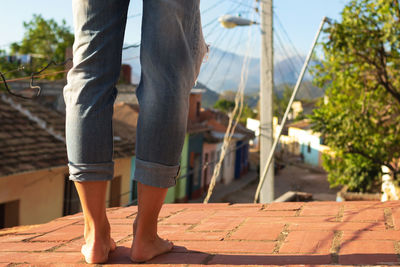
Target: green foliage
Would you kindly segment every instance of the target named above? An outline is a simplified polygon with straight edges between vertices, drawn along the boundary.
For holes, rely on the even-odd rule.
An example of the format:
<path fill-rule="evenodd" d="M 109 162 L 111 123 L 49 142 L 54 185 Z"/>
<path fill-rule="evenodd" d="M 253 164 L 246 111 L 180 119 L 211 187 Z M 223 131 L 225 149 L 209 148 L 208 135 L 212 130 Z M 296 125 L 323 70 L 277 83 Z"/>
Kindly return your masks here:
<path fill-rule="evenodd" d="M 229 113 L 233 111 L 235 104 L 233 101 L 231 101 L 221 98 L 223 99 L 220 99 L 215 103 L 214 108 L 226 113 Z M 243 108 L 239 121 L 240 122 L 245 125 L 246 125 L 247 118 L 255 118 L 257 114 L 246 104 L 244 104 Z"/>
<path fill-rule="evenodd" d="M 292 88 L 287 84 L 281 86 L 284 86 L 283 92 L 281 97 L 280 98 L 274 89 L 273 96 L 273 115 L 279 118 L 280 119 L 282 118 L 285 112 L 290 99 L 292 94 Z"/>
<path fill-rule="evenodd" d="M 33 57 L 32 64 L 25 66 L 24 74 L 29 76 L 31 72 L 36 72 L 47 65 L 52 60 L 58 63 L 65 61 L 65 52 L 67 47 L 72 47 L 74 37 L 64 19 L 60 25 L 53 19 L 46 20 L 40 15 L 33 15 L 32 20 L 23 24 L 25 29 L 23 40 L 20 42 L 11 44 L 10 49 L 12 55 L 18 55 L 29 54 Z M 8 68 L 4 61 L 0 61 L 0 70 L 2 71 Z M 59 74 L 61 75 L 49 77 L 49 79 L 63 78 L 63 74 Z M 56 68 L 53 67 L 52 70 L 61 70 L 65 67 L 61 66 Z M 8 78 L 14 76 L 10 74 Z"/>
<path fill-rule="evenodd" d="M 385 165 L 391 170 L 393 177 L 397 178 L 400 171 L 398 161 L 400 154 L 400 9 L 398 0 L 352 0 L 344 9 L 342 13 L 342 21 L 330 25 L 326 30 L 328 37 L 323 44 L 324 54 L 324 60 L 314 70 L 316 74 L 315 83 L 322 88 L 326 87 L 327 101 L 320 100 L 318 107 L 310 117 L 314 126 L 313 130 L 320 132 L 324 138 L 326 143 L 333 151 L 334 157 L 324 157 L 324 166 L 329 173 L 328 178 L 332 186 L 347 185 L 353 191 L 367 192 L 376 191 L 381 179 L 381 166 Z"/>
<path fill-rule="evenodd" d="M 214 108 L 227 113 L 232 111 L 234 109 L 235 103 L 232 101 L 231 101 L 224 99 L 220 99 L 215 103 Z"/>

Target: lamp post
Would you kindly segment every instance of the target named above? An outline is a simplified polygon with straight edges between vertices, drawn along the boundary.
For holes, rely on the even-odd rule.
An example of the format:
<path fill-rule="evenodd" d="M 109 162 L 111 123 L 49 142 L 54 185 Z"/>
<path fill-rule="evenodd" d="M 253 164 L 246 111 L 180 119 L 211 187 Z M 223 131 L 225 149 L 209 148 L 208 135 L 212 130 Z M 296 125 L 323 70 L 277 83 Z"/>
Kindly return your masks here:
<path fill-rule="evenodd" d="M 268 156 L 271 151 L 273 143 L 273 59 L 273 19 L 272 0 L 264 0 L 260 2 L 261 12 L 261 45 L 260 68 L 260 107 L 259 105 L 260 118 L 260 172 L 265 169 L 268 160 Z M 260 199 L 260 203 L 266 203 L 274 201 L 274 168 L 271 167 L 265 175 L 265 179 L 259 191 Z M 232 28 L 238 26 L 249 26 L 259 23 L 238 16 L 224 15 L 218 19 L 224 28 Z M 273 159 L 270 166 L 274 166 Z"/>

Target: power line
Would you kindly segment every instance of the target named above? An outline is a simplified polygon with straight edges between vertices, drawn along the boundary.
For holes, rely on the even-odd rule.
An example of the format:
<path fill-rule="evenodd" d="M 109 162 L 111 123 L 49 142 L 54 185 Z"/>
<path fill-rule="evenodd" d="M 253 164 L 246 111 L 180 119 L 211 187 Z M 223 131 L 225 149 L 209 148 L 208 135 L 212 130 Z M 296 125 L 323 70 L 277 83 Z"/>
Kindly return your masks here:
<path fill-rule="evenodd" d="M 224 52 L 219 59 L 219 60 L 211 73 L 211 74 L 206 83 L 204 84 L 207 86 L 214 76 L 220 64 L 225 57 L 228 52 L 228 50 L 225 50 Z M 233 33 L 232 36 L 230 40 L 229 39 L 229 44 L 232 44 L 233 39 L 235 36 Z"/>
<path fill-rule="evenodd" d="M 56 66 L 60 66 L 65 65 L 68 61 L 72 60 L 72 58 L 68 58 L 67 60 L 61 63 L 56 63 L 55 61 L 51 61 L 43 68 L 38 71 L 33 73 L 29 76 L 15 79 L 11 80 L 7 80 L 5 77 L 4 73 L 0 72 L 0 77 L 2 81 L 0 81 L 0 84 L 4 84 L 6 90 L 9 94 L 20 98 L 27 99 L 31 99 L 37 97 L 41 94 L 41 87 L 36 85 L 34 85 L 34 79 L 48 76 L 67 72 L 67 70 L 65 70 L 57 72 L 42 74 L 41 73 L 53 65 Z M 30 79 L 30 88 L 28 89 L 36 89 L 36 93 L 37 94 L 32 97 L 28 97 L 15 93 L 11 91 L 8 85 L 9 82 L 13 82 L 21 80 L 28 80 L 26 79 Z"/>
<path fill-rule="evenodd" d="M 205 10 L 200 13 L 204 14 L 208 12 L 216 7 L 222 3 L 226 1 L 227 0 L 222 0 L 218 2 Z"/>
<path fill-rule="evenodd" d="M 277 31 L 275 31 L 275 36 L 279 43 L 283 52 L 286 56 L 286 58 L 289 63 L 289 67 L 290 67 L 292 72 L 296 74 L 297 77 L 299 74 L 294 63 L 288 53 Z M 304 87 L 307 91 L 310 97 L 312 97 L 311 90 L 308 86 L 309 85 L 304 84 Z"/>

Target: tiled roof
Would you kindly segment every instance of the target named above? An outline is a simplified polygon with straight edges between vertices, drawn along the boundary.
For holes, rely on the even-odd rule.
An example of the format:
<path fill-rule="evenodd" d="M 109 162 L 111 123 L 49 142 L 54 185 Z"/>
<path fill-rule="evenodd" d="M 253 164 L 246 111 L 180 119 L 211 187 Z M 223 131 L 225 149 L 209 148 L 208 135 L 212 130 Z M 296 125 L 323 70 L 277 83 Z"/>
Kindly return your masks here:
<path fill-rule="evenodd" d="M 158 228 L 160 236 L 175 242 L 172 252 L 159 256 L 148 262 L 136 266 L 201 266 L 205 265 L 220 266 L 250 266 L 280 265 L 301 266 L 322 265 L 338 266 L 361 265 L 400 265 L 400 201 L 387 202 L 366 202 L 289 202 L 265 204 L 165 204 L 161 210 Z M 29 266 L 59 265 L 66 266 L 83 266 L 84 262 L 80 252 L 83 242 L 83 214 L 76 215 L 60 218 L 45 224 L 35 226 L 0 230 L 0 266 L 13 266 L 21 264 Z M 122 208 L 114 208 L 107 211 L 111 226 L 111 234 L 117 243 L 117 250 L 111 253 L 108 264 L 132 264 L 128 258 L 132 241 L 132 224 L 137 212 L 137 206 Z"/>
<path fill-rule="evenodd" d="M 65 115 L 51 109 L 44 107 L 34 101 L 10 96 L 5 94 L 0 94 L 0 177 L 23 172 L 36 170 L 66 165 L 67 161 L 67 157 L 65 145 Z M 114 158 L 126 157 L 134 155 L 134 149 L 135 137 L 131 138 L 121 138 L 114 140 Z"/>
<path fill-rule="evenodd" d="M 5 99 L 14 100 L 1 94 L 0 97 L 0 177 L 12 174 L 40 169 L 66 165 L 67 161 L 66 156 L 66 150 L 64 142 L 56 138 L 46 130 L 39 126 L 39 124 L 17 110 L 15 106 L 6 101 Z M 47 116 L 52 119 L 54 114 L 45 112 L 42 116 Z"/>
<path fill-rule="evenodd" d="M 287 125 L 288 128 L 292 127 L 293 128 L 297 128 L 305 130 L 311 129 L 311 125 L 309 120 L 307 119 L 306 119 L 296 122 L 291 123 Z"/>
<path fill-rule="evenodd" d="M 220 111 L 213 109 L 202 109 L 200 113 L 200 121 L 204 122 L 211 126 L 215 131 L 224 132 L 225 132 L 229 124 L 229 116 L 226 114 Z M 246 139 L 252 139 L 255 137 L 255 133 L 245 127 L 240 123 L 238 123 L 235 129 L 235 133 L 241 134 L 245 135 Z"/>

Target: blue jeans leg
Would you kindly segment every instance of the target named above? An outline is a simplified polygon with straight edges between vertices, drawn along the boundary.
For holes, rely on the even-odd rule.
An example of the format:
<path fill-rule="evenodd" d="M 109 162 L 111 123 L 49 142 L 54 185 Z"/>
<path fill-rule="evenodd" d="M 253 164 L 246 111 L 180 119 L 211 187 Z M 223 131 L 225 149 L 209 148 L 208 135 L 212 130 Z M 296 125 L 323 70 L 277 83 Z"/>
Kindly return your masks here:
<path fill-rule="evenodd" d="M 164 188 L 174 186 L 179 168 L 179 162 L 186 131 L 189 95 L 197 77 L 205 53 L 207 49 L 202 35 L 199 8 L 199 0 L 143 0 L 143 9 L 141 53 L 142 76 L 136 93 L 139 101 L 140 108 L 136 141 L 136 165 L 134 179 L 144 184 Z M 121 54 L 129 0 L 73 0 L 75 37 L 74 50 L 74 65 L 68 75 L 68 83 L 64 90 L 64 96 L 66 104 L 66 135 L 70 174 L 70 179 L 76 181 L 109 180 L 113 178 L 112 145 L 112 120 L 113 104 L 117 93 L 115 87 L 120 72 Z"/>
<path fill-rule="evenodd" d="M 164 188 L 175 185 L 179 169 L 179 163 L 186 132 L 190 91 L 196 81 L 203 58 L 207 50 L 202 33 L 199 6 L 200 0 L 143 0 L 142 40 L 141 45 L 141 60 L 142 72 L 141 81 L 136 91 L 140 108 L 136 141 L 136 167 L 134 176 L 135 180 L 147 185 Z"/>
<path fill-rule="evenodd" d="M 115 86 L 120 73 L 122 49 L 129 0 L 72 0 L 73 9 L 75 40 L 73 48 L 74 62 L 73 67 L 67 75 L 67 84 L 64 89 L 64 97 L 66 105 L 66 140 L 70 175 L 70 179 L 74 181 L 86 181 L 109 180 L 113 178 L 113 163 L 112 159 L 113 149 L 112 120 L 113 106 L 117 93 Z"/>

